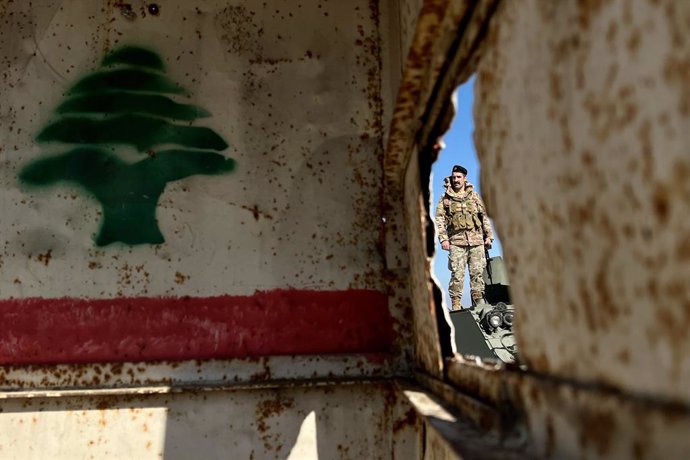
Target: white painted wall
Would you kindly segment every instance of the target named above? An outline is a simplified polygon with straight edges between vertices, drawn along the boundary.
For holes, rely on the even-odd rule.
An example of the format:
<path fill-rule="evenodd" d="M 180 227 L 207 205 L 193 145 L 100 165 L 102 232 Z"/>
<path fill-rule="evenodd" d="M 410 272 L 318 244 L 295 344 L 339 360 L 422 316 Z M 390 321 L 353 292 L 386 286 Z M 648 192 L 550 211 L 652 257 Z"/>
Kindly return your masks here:
<path fill-rule="evenodd" d="M 305 1 L 298 6 L 288 1 L 261 3 L 246 1 L 161 1 L 159 16 L 142 16 L 138 3 L 133 3 L 137 18 L 129 21 L 112 2 L 74 1 L 41 2 L 39 6 L 23 2 L 4 3 L 0 13 L 9 23 L 0 32 L 0 57 L 6 65 L 0 99 L 2 158 L 0 181 L 2 191 L 0 233 L 6 236 L 0 252 L 0 297 L 93 297 L 248 294 L 260 290 L 286 287 L 312 289 L 381 288 L 381 255 L 376 251 L 380 232 L 381 134 L 377 19 L 368 2 Z M 224 154 L 237 160 L 237 169 L 228 175 L 192 177 L 169 184 L 161 198 L 157 216 L 167 243 L 159 247 L 112 245 L 97 249 L 91 241 L 100 221 L 98 203 L 64 184 L 44 191 L 23 190 L 16 181 L 19 168 L 51 147 L 34 141 L 37 133 L 54 117 L 52 111 L 72 84 L 95 69 L 106 52 L 121 44 L 141 45 L 156 51 L 166 62 L 168 76 L 192 92 L 190 102 L 209 110 L 213 116 L 195 121 L 195 125 L 213 127 L 231 146 Z M 51 251 L 48 265 L 37 257 Z"/>

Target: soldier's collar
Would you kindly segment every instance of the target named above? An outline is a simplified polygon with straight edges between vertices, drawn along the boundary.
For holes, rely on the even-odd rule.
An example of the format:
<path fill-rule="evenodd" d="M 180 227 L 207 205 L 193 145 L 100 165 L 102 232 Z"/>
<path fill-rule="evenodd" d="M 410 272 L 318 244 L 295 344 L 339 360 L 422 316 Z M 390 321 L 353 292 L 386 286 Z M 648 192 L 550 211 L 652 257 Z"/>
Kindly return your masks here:
<path fill-rule="evenodd" d="M 456 192 L 451 188 L 453 187 L 448 187 L 446 193 L 449 197 L 454 198 L 465 198 L 473 189 L 473 187 L 471 183 L 467 182 L 465 185 L 464 189 L 457 192 Z"/>

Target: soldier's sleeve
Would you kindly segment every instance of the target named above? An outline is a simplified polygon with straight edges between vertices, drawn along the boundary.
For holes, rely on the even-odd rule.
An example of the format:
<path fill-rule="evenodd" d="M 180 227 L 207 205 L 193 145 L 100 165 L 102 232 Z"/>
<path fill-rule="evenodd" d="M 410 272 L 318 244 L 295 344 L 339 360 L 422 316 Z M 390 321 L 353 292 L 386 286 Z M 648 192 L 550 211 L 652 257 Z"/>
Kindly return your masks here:
<path fill-rule="evenodd" d="M 446 220 L 446 214 L 445 209 L 443 205 L 443 196 L 439 201 L 436 207 L 435 219 L 437 232 L 440 243 L 449 239 L 446 228 L 447 227 Z"/>
<path fill-rule="evenodd" d="M 485 236 L 493 240 L 493 233 L 490 221 L 483 201 L 477 192 L 473 195 L 475 196 L 476 203 L 480 211 L 482 218 L 482 224 Z"/>

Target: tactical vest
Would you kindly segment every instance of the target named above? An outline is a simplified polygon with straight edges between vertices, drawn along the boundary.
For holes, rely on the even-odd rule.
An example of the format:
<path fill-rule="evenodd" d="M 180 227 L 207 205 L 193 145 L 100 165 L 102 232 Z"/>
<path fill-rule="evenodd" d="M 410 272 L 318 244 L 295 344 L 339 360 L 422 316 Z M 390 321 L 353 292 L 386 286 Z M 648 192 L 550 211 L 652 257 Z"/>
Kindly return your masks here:
<path fill-rule="evenodd" d="M 482 228 L 482 223 L 479 214 L 479 210 L 475 201 L 472 197 L 473 193 L 467 193 L 461 198 L 452 197 L 447 194 L 444 198 L 443 202 L 449 224 L 449 230 L 452 232 L 473 230 Z"/>

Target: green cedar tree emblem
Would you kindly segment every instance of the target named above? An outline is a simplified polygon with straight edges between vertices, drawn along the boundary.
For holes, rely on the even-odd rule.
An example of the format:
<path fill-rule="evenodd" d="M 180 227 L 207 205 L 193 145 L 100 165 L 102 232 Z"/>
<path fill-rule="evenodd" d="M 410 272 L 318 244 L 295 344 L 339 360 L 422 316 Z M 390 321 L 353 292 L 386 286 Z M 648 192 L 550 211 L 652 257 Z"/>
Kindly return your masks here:
<path fill-rule="evenodd" d="M 211 116 L 203 108 L 174 101 L 169 95 L 188 97 L 188 93 L 165 76 L 163 62 L 156 53 L 139 47 L 124 47 L 111 52 L 101 61 L 101 70 L 78 81 L 67 93 L 67 99 L 56 108 L 58 119 L 45 127 L 37 136 L 37 142 L 57 142 L 70 145 L 67 151 L 46 155 L 26 165 L 19 173 L 20 182 L 35 186 L 46 186 L 61 182 L 76 183 L 99 201 L 103 211 L 103 220 L 95 241 L 99 247 L 118 241 L 130 245 L 164 243 L 156 217 L 156 206 L 167 183 L 193 175 L 213 175 L 227 173 L 234 169 L 235 161 L 216 152 L 224 150 L 229 146 L 215 131 L 206 127 L 190 126 L 195 119 Z M 132 146 L 142 159 L 128 162 L 115 154 L 117 146 Z"/>

